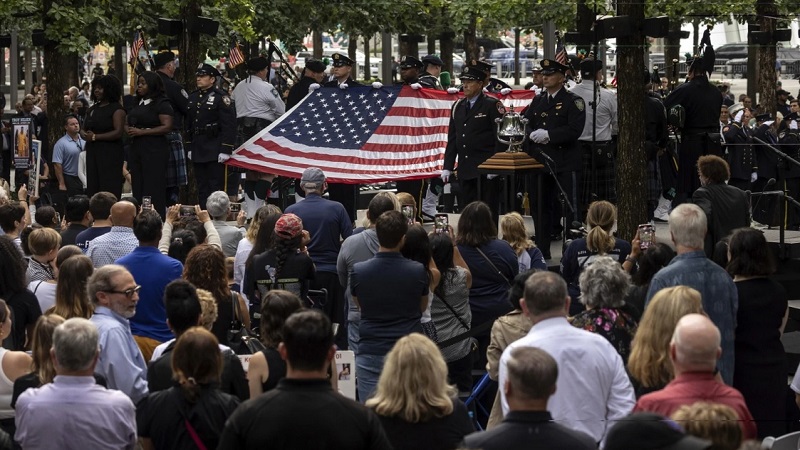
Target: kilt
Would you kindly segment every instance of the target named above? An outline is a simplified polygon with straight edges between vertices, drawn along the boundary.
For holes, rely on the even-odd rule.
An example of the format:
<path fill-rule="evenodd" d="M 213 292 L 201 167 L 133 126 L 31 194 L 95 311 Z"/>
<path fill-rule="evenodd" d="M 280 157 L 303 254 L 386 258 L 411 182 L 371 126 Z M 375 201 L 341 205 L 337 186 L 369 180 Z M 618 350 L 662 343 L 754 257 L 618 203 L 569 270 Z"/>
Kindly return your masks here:
<path fill-rule="evenodd" d="M 582 174 L 582 187 L 580 195 L 580 200 L 582 204 L 588 207 L 593 201 L 600 200 L 606 200 L 612 203 L 616 203 L 615 168 L 616 164 L 615 155 L 608 159 L 596 154 L 594 172 L 592 169 L 592 146 L 591 142 L 580 142 L 582 150 L 583 173 Z M 598 142 L 598 146 L 606 143 Z M 594 184 L 591 182 L 594 176 Z M 585 211 L 589 208 L 581 208 Z"/>
<path fill-rule="evenodd" d="M 167 169 L 166 187 L 176 187 L 183 186 L 188 184 L 188 180 L 186 164 L 186 157 L 184 150 L 183 142 L 179 132 L 174 131 L 167 134 L 167 138 L 170 144 L 170 151 Z"/>

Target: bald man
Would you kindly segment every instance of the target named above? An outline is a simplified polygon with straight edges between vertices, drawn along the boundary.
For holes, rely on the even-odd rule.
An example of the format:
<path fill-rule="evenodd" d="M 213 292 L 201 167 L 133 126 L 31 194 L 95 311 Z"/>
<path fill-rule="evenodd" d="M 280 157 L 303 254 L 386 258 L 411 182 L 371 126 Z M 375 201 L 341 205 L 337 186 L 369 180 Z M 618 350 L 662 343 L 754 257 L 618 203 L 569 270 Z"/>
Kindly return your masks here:
<path fill-rule="evenodd" d="M 91 259 L 95 268 L 99 268 L 105 265 L 114 263 L 118 259 L 131 253 L 139 244 L 138 240 L 133 232 L 133 223 L 137 213 L 136 206 L 128 201 L 121 201 L 114 204 L 111 208 L 111 220 L 112 226 L 111 231 L 90 241 L 88 247 L 87 254 Z"/>
<path fill-rule="evenodd" d="M 739 417 L 744 439 L 756 439 L 755 423 L 742 395 L 739 391 L 724 384 L 717 373 L 716 364 L 722 353 L 720 331 L 707 316 L 699 314 L 688 314 L 680 319 L 673 334 L 669 349 L 669 355 L 674 371 L 674 378 L 664 389 L 642 396 L 634 407 L 634 412 L 644 411 L 657 413 L 668 417 L 681 406 L 688 405 L 701 401 L 723 404 L 734 409 Z"/>

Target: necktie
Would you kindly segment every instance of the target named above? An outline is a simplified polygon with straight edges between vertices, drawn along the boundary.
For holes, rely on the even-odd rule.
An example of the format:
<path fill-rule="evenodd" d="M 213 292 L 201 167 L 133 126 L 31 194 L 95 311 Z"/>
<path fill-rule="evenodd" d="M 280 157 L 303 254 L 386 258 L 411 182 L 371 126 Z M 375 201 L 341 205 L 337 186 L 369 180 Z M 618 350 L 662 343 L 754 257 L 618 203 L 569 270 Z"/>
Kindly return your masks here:
<path fill-rule="evenodd" d="M 471 108 L 471 102 L 468 100 L 466 103 L 466 111 L 469 112 Z"/>

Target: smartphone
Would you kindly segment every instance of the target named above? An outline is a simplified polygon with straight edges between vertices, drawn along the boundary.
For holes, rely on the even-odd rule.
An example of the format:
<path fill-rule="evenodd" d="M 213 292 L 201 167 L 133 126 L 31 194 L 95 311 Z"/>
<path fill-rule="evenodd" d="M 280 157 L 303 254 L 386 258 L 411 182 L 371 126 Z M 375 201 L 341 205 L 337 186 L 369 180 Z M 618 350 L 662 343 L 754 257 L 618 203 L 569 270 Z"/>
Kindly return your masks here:
<path fill-rule="evenodd" d="M 409 225 L 414 225 L 415 210 L 414 206 L 410 205 L 402 205 L 401 210 L 403 214 L 407 219 Z"/>
<path fill-rule="evenodd" d="M 57 211 L 56 210 L 56 215 L 55 220 L 56 218 L 56 223 L 59 227 L 61 224 L 61 217 L 59 212 Z"/>
<path fill-rule="evenodd" d="M 193 205 L 181 205 L 180 208 L 180 217 L 192 217 L 196 216 L 195 206 Z"/>
<path fill-rule="evenodd" d="M 448 229 L 449 225 L 449 218 L 448 214 L 440 213 L 435 215 L 434 226 L 434 233 L 446 233 Z"/>
<path fill-rule="evenodd" d="M 152 209 L 152 200 L 151 196 L 144 196 L 142 200 L 142 210 L 148 210 Z"/>
<path fill-rule="evenodd" d="M 640 245 L 640 249 L 644 250 L 648 248 L 656 243 L 655 229 L 653 225 L 649 224 L 642 224 L 638 226 Z"/>
<path fill-rule="evenodd" d="M 229 213 L 227 219 L 229 221 L 234 221 L 238 218 L 237 217 L 241 210 L 242 204 L 240 203 L 230 203 Z"/>

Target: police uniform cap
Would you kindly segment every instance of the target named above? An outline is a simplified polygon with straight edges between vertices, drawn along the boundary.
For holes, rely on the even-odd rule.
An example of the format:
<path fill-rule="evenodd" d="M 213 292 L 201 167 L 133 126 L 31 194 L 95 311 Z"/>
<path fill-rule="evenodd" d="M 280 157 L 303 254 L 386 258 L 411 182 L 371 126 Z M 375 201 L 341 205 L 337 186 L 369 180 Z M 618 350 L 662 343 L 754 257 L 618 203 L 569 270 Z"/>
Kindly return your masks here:
<path fill-rule="evenodd" d="M 424 57 L 423 56 L 422 63 L 425 64 L 439 66 L 443 66 L 444 64 L 440 57 L 436 55 L 428 55 Z"/>
<path fill-rule="evenodd" d="M 399 66 L 400 69 L 420 68 L 424 67 L 421 61 L 415 57 L 408 55 L 404 55 L 401 60 Z"/>
<path fill-rule="evenodd" d="M 256 72 L 263 70 L 267 68 L 269 64 L 268 60 L 262 56 L 258 56 L 260 57 L 251 58 L 247 61 L 246 65 L 247 69 L 251 71 Z"/>
<path fill-rule="evenodd" d="M 588 58 L 580 62 L 580 70 L 582 78 L 589 78 L 594 76 L 598 71 L 602 70 L 603 66 L 602 61 L 596 60 L 592 58 Z"/>
<path fill-rule="evenodd" d="M 348 57 L 340 53 L 334 53 L 332 56 L 333 62 L 333 66 L 335 67 L 350 66 L 354 65 L 354 61 Z"/>
<path fill-rule="evenodd" d="M 777 91 L 776 94 L 778 96 L 784 95 L 787 96 L 791 95 L 788 91 L 781 89 Z"/>
<path fill-rule="evenodd" d="M 327 68 L 326 64 L 319 60 L 315 59 L 309 59 L 306 63 L 305 67 L 311 71 L 316 73 L 320 73 L 324 72 Z"/>
<path fill-rule="evenodd" d="M 459 76 L 460 79 L 465 80 L 471 80 L 484 81 L 488 75 L 478 67 L 474 66 L 465 66 L 462 72 Z"/>
<path fill-rule="evenodd" d="M 728 107 L 728 111 L 731 117 L 735 117 L 738 113 L 744 109 L 744 105 L 740 102 L 738 102 Z"/>
<path fill-rule="evenodd" d="M 542 70 L 542 75 L 549 75 L 558 72 L 565 75 L 570 68 L 562 64 L 555 60 L 547 59 L 543 59 L 540 63 Z"/>
<path fill-rule="evenodd" d="M 214 76 L 212 77 L 217 77 L 221 76 L 220 72 L 214 67 L 210 65 L 205 63 L 201 63 L 198 67 L 196 71 L 196 76 L 205 75 Z"/>
<path fill-rule="evenodd" d="M 755 116 L 756 121 L 761 122 L 767 121 L 770 120 L 771 116 L 769 113 L 762 113 L 764 114 L 759 114 Z"/>
<path fill-rule="evenodd" d="M 161 52 L 154 55 L 153 60 L 156 68 L 160 68 L 171 62 L 175 60 L 175 54 L 169 50 L 165 52 Z"/>
<path fill-rule="evenodd" d="M 469 65 L 478 69 L 479 70 L 486 72 L 490 72 L 491 71 L 493 66 L 490 64 L 484 61 L 478 60 L 473 59 L 470 63 Z"/>
<path fill-rule="evenodd" d="M 787 121 L 794 120 L 799 120 L 800 118 L 800 114 L 799 116 L 798 112 L 793 112 L 783 118 Z"/>

